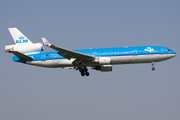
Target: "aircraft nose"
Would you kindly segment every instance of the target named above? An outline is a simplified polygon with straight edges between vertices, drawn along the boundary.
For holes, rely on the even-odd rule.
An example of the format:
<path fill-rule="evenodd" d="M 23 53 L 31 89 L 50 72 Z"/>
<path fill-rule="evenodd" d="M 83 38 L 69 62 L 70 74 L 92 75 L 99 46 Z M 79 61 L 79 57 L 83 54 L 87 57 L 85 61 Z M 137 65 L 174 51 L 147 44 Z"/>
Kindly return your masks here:
<path fill-rule="evenodd" d="M 176 56 L 176 51 L 175 53 L 172 49 L 168 48 L 167 51 L 169 53 L 171 58 Z"/>
<path fill-rule="evenodd" d="M 176 57 L 176 52 L 173 51 L 173 53 Z"/>
<path fill-rule="evenodd" d="M 175 57 L 176 56 L 176 52 L 173 51 L 171 55 L 171 57 Z"/>
<path fill-rule="evenodd" d="M 173 57 L 177 56 L 176 55 L 176 52 L 175 51 Z"/>

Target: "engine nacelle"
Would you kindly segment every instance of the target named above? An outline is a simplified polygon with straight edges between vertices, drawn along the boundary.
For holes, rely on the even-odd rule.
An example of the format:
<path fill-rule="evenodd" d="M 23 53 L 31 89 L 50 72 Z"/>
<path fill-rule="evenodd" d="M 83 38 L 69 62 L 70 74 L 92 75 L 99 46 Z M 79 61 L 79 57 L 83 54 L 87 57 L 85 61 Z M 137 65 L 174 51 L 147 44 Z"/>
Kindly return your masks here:
<path fill-rule="evenodd" d="M 92 69 L 98 70 L 102 72 L 108 72 L 112 71 L 112 65 L 100 65 L 102 66 L 97 66 Z"/>
<path fill-rule="evenodd" d="M 36 43 L 34 44 L 25 44 L 21 45 L 17 44 L 15 45 L 11 45 L 5 46 L 5 50 L 8 51 L 16 51 L 26 54 L 32 53 L 36 53 L 40 52 L 44 50 L 43 44 L 41 43 Z"/>
<path fill-rule="evenodd" d="M 97 57 L 94 62 L 97 63 L 104 65 L 105 64 L 110 64 L 111 60 L 111 58 L 109 57 Z"/>

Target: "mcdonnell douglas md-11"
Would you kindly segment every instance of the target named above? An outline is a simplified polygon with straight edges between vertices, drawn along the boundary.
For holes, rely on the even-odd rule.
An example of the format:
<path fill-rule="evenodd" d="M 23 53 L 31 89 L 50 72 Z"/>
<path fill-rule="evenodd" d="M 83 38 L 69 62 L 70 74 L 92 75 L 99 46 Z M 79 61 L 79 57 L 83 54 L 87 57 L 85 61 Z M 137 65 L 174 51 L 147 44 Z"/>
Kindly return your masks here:
<path fill-rule="evenodd" d="M 13 61 L 31 65 L 43 67 L 54 68 L 73 68 L 77 70 L 81 73 L 82 76 L 89 76 L 89 73 L 87 67 L 92 67 L 92 69 L 97 70 L 103 72 L 107 72 L 112 71 L 112 67 L 113 65 L 124 64 L 147 63 L 151 63 L 152 65 L 152 70 L 154 71 L 155 69 L 154 64 L 157 62 L 163 61 L 174 57 L 177 54 L 171 49 L 166 47 L 156 46 L 149 46 L 127 47 L 105 48 L 93 49 L 71 50 L 65 48 L 59 47 L 49 43 L 45 38 L 42 38 L 43 43 L 33 43 L 23 34 L 16 28 L 9 28 L 9 30 L 15 43 L 16 44 L 12 45 L 5 46 L 5 51 L 11 53 L 12 53 L 16 56 L 13 56 Z M 55 51 L 49 52 L 42 52 L 44 49 L 44 45 L 49 47 L 53 49 Z"/>

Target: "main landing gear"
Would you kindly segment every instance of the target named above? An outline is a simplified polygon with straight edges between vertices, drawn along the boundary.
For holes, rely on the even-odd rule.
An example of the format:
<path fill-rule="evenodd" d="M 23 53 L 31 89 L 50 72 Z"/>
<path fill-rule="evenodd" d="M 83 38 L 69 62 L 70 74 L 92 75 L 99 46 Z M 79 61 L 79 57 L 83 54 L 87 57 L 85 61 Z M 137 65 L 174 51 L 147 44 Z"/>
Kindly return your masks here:
<path fill-rule="evenodd" d="M 80 73 L 81 73 L 81 76 L 85 76 L 83 75 L 89 76 L 89 73 L 87 68 L 85 67 L 81 67 L 83 68 L 78 68 Z"/>
<path fill-rule="evenodd" d="M 151 63 L 152 64 L 152 68 L 153 72 L 155 69 L 154 64 L 155 66 L 155 63 Z"/>

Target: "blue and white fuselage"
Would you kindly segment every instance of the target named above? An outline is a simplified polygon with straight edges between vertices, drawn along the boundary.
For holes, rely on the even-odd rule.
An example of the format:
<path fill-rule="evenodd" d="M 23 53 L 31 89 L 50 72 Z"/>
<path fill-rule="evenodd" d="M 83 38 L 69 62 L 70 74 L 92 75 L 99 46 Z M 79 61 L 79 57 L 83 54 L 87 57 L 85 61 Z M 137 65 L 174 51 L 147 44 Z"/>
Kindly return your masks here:
<path fill-rule="evenodd" d="M 90 55 L 97 57 L 104 57 L 104 61 L 103 64 L 106 65 L 122 64 L 139 63 L 147 63 L 158 62 L 169 59 L 175 56 L 176 54 L 175 52 L 170 49 L 165 47 L 155 46 L 143 46 L 139 47 L 127 47 L 111 48 L 91 49 L 78 50 L 74 50 L 74 51 Z M 24 61 L 24 60 L 19 58 L 16 56 L 13 57 L 13 61 L 20 62 L 25 62 L 28 64 L 35 65 L 43 67 L 74 67 L 73 63 L 74 59 L 69 60 L 63 57 L 58 54 L 57 55 L 58 51 L 55 51 L 51 52 L 46 52 L 34 54 L 26 55 L 33 58 L 33 60 L 28 60 Z M 83 63 L 86 66 L 94 66 L 101 65 L 101 64 L 91 61 Z M 107 58 L 108 60 L 105 59 Z"/>
<path fill-rule="evenodd" d="M 34 48 L 36 52 L 33 52 L 33 50 L 27 51 L 29 50 L 24 50 L 18 51 L 19 48 L 23 48 L 24 47 L 20 47 L 15 50 L 13 50 L 17 48 L 9 49 L 12 47 L 6 47 L 6 51 L 13 53 L 16 56 L 13 56 L 13 61 L 37 66 L 53 68 L 60 67 L 64 68 L 65 67 L 70 67 L 78 69 L 81 73 L 82 76 L 86 75 L 88 76 L 89 74 L 86 67 L 93 67 L 93 69 L 102 71 L 112 71 L 112 65 L 121 64 L 145 63 L 152 63 L 152 66 L 153 66 L 155 62 L 158 62 L 169 59 L 177 55 L 176 54 L 173 50 L 170 49 L 170 48 L 158 46 L 150 46 L 130 47 L 126 47 L 108 48 L 92 49 L 74 50 L 70 50 L 59 47 L 55 47 L 57 46 L 51 44 L 44 38 L 42 38 L 44 45 L 48 46 L 57 51 L 49 52 L 37 52 L 38 50 L 41 51 L 43 49 L 41 44 L 36 45 Z M 21 33 L 22 34 L 18 37 L 20 38 L 24 37 L 26 41 L 23 46 L 27 45 L 28 49 L 28 46 L 32 46 L 34 44 L 28 44 L 27 41 L 31 41 L 27 38 Z M 156 68 L 152 67 L 152 69 L 154 70 Z M 24 54 L 24 52 L 25 51 L 28 53 Z M 10 28 L 14 30 L 16 28 Z M 29 47 L 29 49 L 32 48 L 34 47 Z M 13 33 L 10 30 L 11 34 Z"/>

